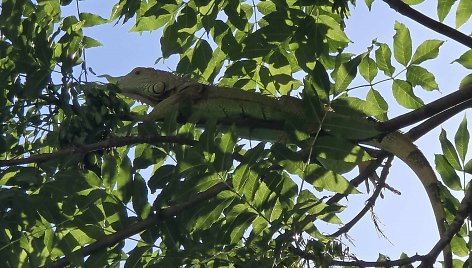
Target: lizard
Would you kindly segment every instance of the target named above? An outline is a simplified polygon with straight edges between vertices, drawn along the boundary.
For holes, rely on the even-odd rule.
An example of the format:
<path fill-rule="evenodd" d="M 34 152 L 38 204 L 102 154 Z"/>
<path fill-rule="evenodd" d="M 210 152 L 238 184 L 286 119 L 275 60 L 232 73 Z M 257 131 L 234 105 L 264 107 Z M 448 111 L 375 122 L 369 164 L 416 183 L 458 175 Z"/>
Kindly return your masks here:
<path fill-rule="evenodd" d="M 260 139 L 280 139 L 279 134 L 272 136 L 267 136 L 268 133 L 279 133 L 284 132 L 287 121 L 303 118 L 307 120 L 301 125 L 304 131 L 313 132 L 322 128 L 328 131 L 343 128 L 343 123 L 347 120 L 353 120 L 360 129 L 366 129 L 365 133 L 357 134 L 359 142 L 384 150 L 398 157 L 412 169 L 421 182 L 427 194 L 433 210 L 440 237 L 443 239 L 447 226 L 445 210 L 440 198 L 440 184 L 433 169 L 424 155 L 408 137 L 398 131 L 383 133 L 376 129 L 377 124 L 365 118 L 342 115 L 330 110 L 323 111 L 322 117 L 306 118 L 303 100 L 298 98 L 287 96 L 276 98 L 236 88 L 222 87 L 210 85 L 205 85 L 194 80 L 178 76 L 172 73 L 151 68 L 137 67 L 128 74 L 117 79 L 116 85 L 123 95 L 127 96 L 151 105 L 154 109 L 150 114 L 143 118 L 143 120 L 157 121 L 162 120 L 175 111 L 184 116 L 183 121 L 187 121 L 192 117 L 201 120 L 216 120 L 218 123 L 241 126 L 248 128 L 258 128 L 271 130 L 261 132 Z M 444 261 L 444 267 L 452 267 L 452 254 L 450 244 L 443 249 Z M 257 137 L 257 133 L 252 132 L 249 136 Z"/>

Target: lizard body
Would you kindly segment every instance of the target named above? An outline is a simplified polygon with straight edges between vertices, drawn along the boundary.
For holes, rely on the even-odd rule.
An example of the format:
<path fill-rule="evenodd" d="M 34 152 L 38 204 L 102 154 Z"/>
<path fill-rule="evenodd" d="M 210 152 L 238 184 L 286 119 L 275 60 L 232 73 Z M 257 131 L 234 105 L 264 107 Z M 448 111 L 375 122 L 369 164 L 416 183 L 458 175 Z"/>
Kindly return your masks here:
<path fill-rule="evenodd" d="M 409 138 L 399 132 L 383 133 L 376 130 L 376 124 L 364 118 L 351 117 L 335 113 L 327 110 L 322 117 L 307 119 L 303 101 L 293 97 L 283 97 L 279 99 L 235 88 L 227 88 L 223 89 L 210 85 L 204 85 L 192 80 L 180 77 L 168 72 L 146 68 L 138 67 L 125 76 L 118 79 L 117 85 L 122 94 L 144 102 L 154 107 L 153 111 L 145 120 L 160 121 L 176 110 L 186 114 L 185 120 L 194 117 L 200 120 L 215 120 L 219 123 L 229 125 L 233 124 L 249 128 L 269 129 L 271 131 L 264 131 L 258 136 L 257 131 L 245 135 L 263 140 L 272 139 L 278 141 L 287 139 L 283 135 L 287 121 L 293 120 L 297 121 L 303 120 L 301 127 L 304 132 L 313 133 L 321 128 L 329 130 L 343 128 L 343 123 L 353 119 L 360 129 L 366 129 L 365 133 L 357 134 L 357 139 L 366 141 L 361 142 L 387 151 L 395 155 L 408 165 L 417 175 L 426 191 L 434 213 L 440 236 L 443 237 L 446 230 L 446 219 L 444 207 L 440 199 L 438 178 L 422 152 L 417 148 Z M 449 245 L 444 250 L 445 267 L 452 267 L 452 253 Z M 279 133 L 274 136 L 267 133 Z M 349 128 L 345 132 L 350 133 Z"/>

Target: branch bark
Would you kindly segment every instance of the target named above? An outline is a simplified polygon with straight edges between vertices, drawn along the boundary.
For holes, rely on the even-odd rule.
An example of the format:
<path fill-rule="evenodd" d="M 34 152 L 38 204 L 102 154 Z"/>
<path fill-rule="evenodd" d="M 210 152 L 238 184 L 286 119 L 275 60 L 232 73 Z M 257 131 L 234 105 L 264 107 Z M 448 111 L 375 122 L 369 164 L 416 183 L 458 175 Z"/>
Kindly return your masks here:
<path fill-rule="evenodd" d="M 468 86 L 456 91 L 452 93 L 427 104 L 420 108 L 399 116 L 384 122 L 379 123 L 379 130 L 386 132 L 392 132 L 421 121 L 430 117 L 458 106 L 463 108 L 470 107 L 470 102 L 472 98 L 472 85 L 468 85 Z M 461 106 L 465 101 L 465 105 Z"/>
<path fill-rule="evenodd" d="M 152 136 L 138 136 L 116 137 L 105 140 L 97 143 L 80 145 L 61 149 L 55 152 L 49 153 L 38 154 L 27 157 L 15 159 L 0 160 L 0 167 L 20 165 L 32 163 L 42 163 L 51 160 L 71 155 L 72 154 L 82 154 L 99 150 L 135 144 L 142 143 L 156 144 L 157 143 L 174 143 L 190 145 L 194 145 L 197 141 L 192 139 L 176 136 L 164 136 L 154 135 Z"/>
<path fill-rule="evenodd" d="M 403 15 L 442 35 L 446 36 L 472 49 L 472 38 L 442 23 L 430 18 L 429 17 L 414 9 L 400 0 L 382 0 L 386 3 L 393 9 Z"/>

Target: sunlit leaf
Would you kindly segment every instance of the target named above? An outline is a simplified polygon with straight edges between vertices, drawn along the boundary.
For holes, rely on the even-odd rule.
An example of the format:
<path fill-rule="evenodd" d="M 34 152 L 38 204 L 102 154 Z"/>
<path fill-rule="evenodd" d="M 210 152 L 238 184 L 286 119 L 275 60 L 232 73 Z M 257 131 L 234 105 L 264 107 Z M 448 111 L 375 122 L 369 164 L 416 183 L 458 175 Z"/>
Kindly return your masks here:
<path fill-rule="evenodd" d="M 395 21 L 395 34 L 393 38 L 394 40 L 394 56 L 397 61 L 404 66 L 407 66 L 412 56 L 412 43 L 409 29 L 403 24 Z"/>
<path fill-rule="evenodd" d="M 407 77 L 407 81 L 413 85 L 411 86 L 415 86 L 419 85 L 420 86 L 426 90 L 435 90 L 439 89 L 439 87 L 435 80 L 435 76 L 430 72 L 424 68 L 420 66 L 412 65 L 407 68 L 407 72 L 406 77 Z"/>
<path fill-rule="evenodd" d="M 458 28 L 460 27 L 469 20 L 472 14 L 472 2 L 467 0 L 460 0 L 456 12 L 456 28 Z"/>
<path fill-rule="evenodd" d="M 418 64 L 427 60 L 436 58 L 437 57 L 439 53 L 439 49 L 445 41 L 437 40 L 427 40 L 418 46 L 412 58 L 411 63 L 412 64 Z"/>
<path fill-rule="evenodd" d="M 469 50 L 463 54 L 457 59 L 455 61 L 459 63 L 463 66 L 469 69 L 472 69 L 472 50 Z"/>
<path fill-rule="evenodd" d="M 362 76 L 370 83 L 371 83 L 376 76 L 378 72 L 378 70 L 376 62 L 374 60 L 367 56 L 362 59 L 359 65 L 359 71 Z"/>
<path fill-rule="evenodd" d="M 379 69 L 383 71 L 386 75 L 392 77 L 395 71 L 395 69 L 391 63 L 391 57 L 392 55 L 391 50 L 389 46 L 385 44 L 380 44 L 380 46 L 375 52 L 375 56 L 377 65 Z"/>
<path fill-rule="evenodd" d="M 438 17 L 440 22 L 442 22 L 449 13 L 453 4 L 457 1 L 455 0 L 438 0 L 437 9 Z"/>
<path fill-rule="evenodd" d="M 416 109 L 424 105 L 423 101 L 414 94 L 411 84 L 406 81 L 396 79 L 396 80 L 393 81 L 392 90 L 393 88 L 393 94 L 398 103 L 406 108 L 412 109 Z"/>

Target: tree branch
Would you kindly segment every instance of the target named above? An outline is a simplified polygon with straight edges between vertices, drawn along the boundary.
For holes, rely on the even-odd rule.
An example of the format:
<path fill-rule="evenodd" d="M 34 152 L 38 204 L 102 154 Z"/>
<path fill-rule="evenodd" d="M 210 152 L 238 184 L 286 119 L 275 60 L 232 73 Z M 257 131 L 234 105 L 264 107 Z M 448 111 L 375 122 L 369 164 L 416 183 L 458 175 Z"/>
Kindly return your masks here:
<path fill-rule="evenodd" d="M 155 135 L 151 136 L 138 136 L 116 137 L 110 138 L 106 140 L 91 144 L 78 145 L 62 149 L 55 152 L 38 154 L 27 157 L 15 159 L 0 160 L 0 167 L 7 166 L 12 166 L 33 163 L 42 163 L 51 160 L 71 155 L 72 154 L 82 154 L 94 151 L 110 148 L 142 143 L 147 143 L 151 144 L 160 143 L 174 143 L 190 145 L 196 144 L 196 140 L 178 136 L 164 136 Z"/>
<path fill-rule="evenodd" d="M 407 134 L 411 140 L 416 140 L 441 124 L 458 113 L 468 108 L 472 108 L 472 98 L 465 101 L 442 112 L 433 116 L 419 125 L 409 130 Z"/>
<path fill-rule="evenodd" d="M 332 260 L 330 265 L 366 267 L 389 267 L 407 265 L 411 264 L 415 262 L 421 261 L 420 267 L 424 268 L 428 267 L 432 267 L 438 256 L 446 245 L 450 242 L 454 235 L 458 233 L 472 209 L 472 187 L 469 187 L 461 203 L 458 211 L 452 223 L 448 227 L 446 232 L 443 238 L 439 239 L 435 246 L 431 250 L 427 255 L 420 255 L 416 254 L 410 257 L 396 260 L 382 261 L 372 262 L 360 260 L 348 261 Z M 312 254 L 301 249 L 291 246 L 290 249 L 293 253 L 305 259 L 314 261 L 318 258 Z"/>
<path fill-rule="evenodd" d="M 472 49 L 472 38 L 460 32 L 455 29 L 433 19 L 412 8 L 400 0 L 382 0 L 386 3 L 393 9 L 403 15 L 409 18 L 438 33 L 448 37 Z"/>
<path fill-rule="evenodd" d="M 381 152 L 374 161 L 373 161 L 356 177 L 350 181 L 350 183 L 353 187 L 357 187 L 361 183 L 367 179 L 382 163 L 385 158 L 390 155 L 392 155 L 386 152 Z M 350 194 L 338 193 L 336 194 L 326 201 L 326 204 L 332 204 L 338 202 L 343 198 L 348 196 Z"/>
<path fill-rule="evenodd" d="M 125 239 L 141 232 L 154 225 L 158 224 L 171 217 L 177 216 L 181 212 L 209 199 L 217 196 L 217 194 L 223 191 L 232 189 L 232 181 L 229 180 L 218 184 L 203 192 L 196 194 L 187 201 L 160 210 L 146 219 L 135 223 L 121 230 L 109 235 L 107 235 L 93 243 L 86 246 L 81 249 L 83 257 L 89 256 L 104 249 L 112 246 L 120 242 Z M 52 267 L 57 268 L 64 267 L 70 264 L 69 260 L 64 256 L 53 263 Z"/>
<path fill-rule="evenodd" d="M 392 132 L 413 124 L 428 118 L 432 116 L 447 110 L 471 99 L 472 99 L 472 85 L 468 85 L 462 89 L 456 91 L 452 93 L 427 104 L 420 108 L 399 116 L 384 122 L 380 122 L 378 127 L 380 131 L 387 132 Z"/>
<path fill-rule="evenodd" d="M 468 217 L 472 210 L 472 187 L 468 187 L 470 188 L 466 190 L 466 193 L 463 199 L 452 223 L 448 227 L 446 232 L 443 237 L 436 244 L 429 253 L 425 255 L 425 258 L 422 263 L 419 267 L 431 267 L 432 263 L 431 260 L 435 260 L 444 248 L 445 246 L 449 244 L 454 235 L 458 233 L 463 225 L 466 218 Z"/>
<path fill-rule="evenodd" d="M 346 224 L 340 228 L 337 231 L 327 237 L 337 237 L 343 234 L 348 232 L 351 228 L 355 226 L 359 220 L 363 218 L 368 211 L 374 206 L 377 199 L 380 195 L 381 191 L 384 189 L 386 178 L 387 178 L 389 169 L 391 165 L 391 161 L 393 160 L 393 156 L 390 156 L 387 161 L 383 169 L 377 186 L 372 196 L 368 199 L 366 204 L 360 212 L 352 219 Z"/>

